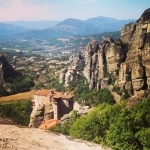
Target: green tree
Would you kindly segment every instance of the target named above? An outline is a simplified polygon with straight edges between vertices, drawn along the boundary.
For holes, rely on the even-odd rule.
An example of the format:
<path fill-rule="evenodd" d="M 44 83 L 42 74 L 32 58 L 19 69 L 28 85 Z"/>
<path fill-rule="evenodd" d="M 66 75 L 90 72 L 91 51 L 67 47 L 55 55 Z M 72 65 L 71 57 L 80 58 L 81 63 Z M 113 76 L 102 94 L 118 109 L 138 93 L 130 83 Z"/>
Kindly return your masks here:
<path fill-rule="evenodd" d="M 0 103 L 0 116 L 5 117 L 11 118 L 12 120 L 18 124 L 23 125 L 27 125 L 29 124 L 30 116 L 32 109 L 31 107 L 32 105 L 30 100 L 19 100 L 21 101 L 6 102 Z"/>
<path fill-rule="evenodd" d="M 73 111 L 70 118 L 67 120 L 69 121 L 67 121 L 62 125 L 58 123 L 55 128 L 50 129 L 54 131 L 56 132 L 60 132 L 66 135 L 69 135 L 70 133 L 70 129 L 73 124 L 79 116 L 77 113 L 77 111 Z"/>
<path fill-rule="evenodd" d="M 108 145 L 115 149 L 119 149 L 124 150 L 128 149 L 135 150 L 139 149 L 140 150 L 144 149 L 146 150 L 150 149 L 149 139 L 150 135 L 150 108 L 150 97 L 138 103 L 130 108 L 123 107 L 118 109 L 118 114 L 115 114 L 114 116 L 115 104 L 113 107 L 110 119 L 110 125 L 109 130 L 106 136 L 106 141 L 107 145 Z"/>
<path fill-rule="evenodd" d="M 112 106 L 108 104 L 104 103 L 100 105 L 95 109 L 95 110 L 85 116 L 82 116 L 76 120 L 72 126 L 71 125 L 70 131 L 70 135 L 74 136 L 75 137 L 90 141 L 93 141 L 97 143 L 105 143 L 105 136 L 109 127 L 109 117 L 111 112 L 108 110 L 110 110 Z"/>

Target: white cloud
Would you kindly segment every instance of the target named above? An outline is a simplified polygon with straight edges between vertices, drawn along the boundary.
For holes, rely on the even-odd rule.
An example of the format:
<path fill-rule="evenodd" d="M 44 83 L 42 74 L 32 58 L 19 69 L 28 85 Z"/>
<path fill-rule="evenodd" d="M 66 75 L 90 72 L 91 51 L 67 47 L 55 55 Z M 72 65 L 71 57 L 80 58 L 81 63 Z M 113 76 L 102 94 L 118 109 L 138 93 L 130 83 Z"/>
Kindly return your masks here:
<path fill-rule="evenodd" d="M 0 6 L 1 4 L 0 11 L 0 21 L 5 21 L 22 20 L 45 20 L 52 19 L 50 20 L 56 19 L 56 14 L 59 8 L 59 7 L 52 6 L 45 3 L 37 4 L 32 0 L 33 1 L 21 0 L 5 0 L 5 2 L 4 2 L 1 0 L 0 1 Z"/>

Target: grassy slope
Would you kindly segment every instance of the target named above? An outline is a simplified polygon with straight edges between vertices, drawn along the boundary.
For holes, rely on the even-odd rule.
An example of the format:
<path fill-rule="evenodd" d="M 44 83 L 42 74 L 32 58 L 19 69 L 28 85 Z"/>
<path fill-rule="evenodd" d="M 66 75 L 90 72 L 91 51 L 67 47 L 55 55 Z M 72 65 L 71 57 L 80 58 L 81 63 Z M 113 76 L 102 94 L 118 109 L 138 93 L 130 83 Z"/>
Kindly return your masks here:
<path fill-rule="evenodd" d="M 34 91 L 30 91 L 30 92 L 19 93 L 17 94 L 8 96 L 0 97 L 0 102 L 4 101 L 8 101 L 19 100 L 32 98 L 34 94 Z"/>

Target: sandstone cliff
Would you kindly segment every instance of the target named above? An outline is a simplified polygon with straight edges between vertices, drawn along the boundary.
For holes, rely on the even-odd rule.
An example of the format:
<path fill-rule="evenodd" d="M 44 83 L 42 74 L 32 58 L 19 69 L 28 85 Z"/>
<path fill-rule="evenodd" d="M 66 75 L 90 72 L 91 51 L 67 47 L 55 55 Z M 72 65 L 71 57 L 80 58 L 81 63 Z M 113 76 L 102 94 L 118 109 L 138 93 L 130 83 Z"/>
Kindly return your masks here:
<path fill-rule="evenodd" d="M 71 64 L 71 66 L 78 66 L 79 63 L 82 59 L 82 57 L 80 53 L 75 53 L 77 54 L 72 54 L 74 55 L 70 56 L 69 61 Z"/>
<path fill-rule="evenodd" d="M 70 68 L 69 66 L 68 69 L 62 69 L 59 77 L 60 78 L 59 82 L 62 83 L 64 83 L 66 87 L 67 86 L 68 86 L 71 81 L 73 81 L 74 77 L 78 74 L 77 68 L 79 63 L 80 63 L 83 58 L 82 58 L 81 54 L 77 53 L 75 54 L 71 56 L 70 56 L 69 60 L 70 64 Z"/>
<path fill-rule="evenodd" d="M 121 63 L 124 62 L 126 54 L 122 49 L 123 47 L 123 43 L 119 40 L 115 42 L 112 38 L 113 37 L 107 37 L 109 38 L 104 41 L 102 41 L 100 45 L 99 45 L 97 41 L 94 40 L 88 43 L 85 54 L 85 67 L 83 72 L 85 77 L 88 79 L 89 84 L 89 88 L 90 90 L 96 87 L 96 85 L 98 89 L 101 88 L 106 88 L 109 83 L 110 83 L 110 79 L 113 80 L 117 79 L 115 78 L 117 77 L 116 72 L 118 72 Z"/>
<path fill-rule="evenodd" d="M 150 46 L 149 48 L 150 42 L 150 9 L 147 9 L 142 15 L 136 22 L 134 26 L 134 27 L 129 28 L 132 30 L 132 33 L 130 37 L 129 38 L 128 35 L 128 33 L 124 33 L 121 38 L 122 41 L 125 41 L 126 38 L 128 37 L 128 43 L 129 50 L 127 54 L 126 61 L 122 64 L 120 69 L 119 72 L 119 82 L 120 87 L 127 89 L 127 90 L 132 88 L 135 90 L 133 91 L 145 90 L 150 88 L 150 82 L 149 84 L 150 76 L 150 69 L 149 71 L 150 65 L 149 63 L 150 59 Z M 129 26 L 127 25 L 124 27 L 126 28 Z M 135 28 L 133 29 L 130 28 Z"/>
<path fill-rule="evenodd" d="M 98 88 L 96 89 L 103 88 L 109 88 L 110 84 L 118 86 L 122 92 L 122 96 L 126 94 L 130 96 L 141 91 L 148 91 L 150 88 L 150 31 L 150 9 L 147 9 L 138 20 L 134 23 L 130 23 L 126 25 L 122 28 L 121 35 L 120 39 L 114 41 L 111 36 L 106 39 L 99 44 L 97 41 L 93 40 L 89 42 L 86 48 L 85 57 L 85 67 L 83 72 L 89 83 L 89 89 Z"/>
<path fill-rule="evenodd" d="M 60 81 L 58 82 L 63 83 L 64 83 L 66 87 L 68 86 L 71 81 L 73 81 L 74 78 L 77 74 L 77 66 L 71 66 L 73 67 L 68 67 L 68 69 L 63 69 L 60 74 Z"/>

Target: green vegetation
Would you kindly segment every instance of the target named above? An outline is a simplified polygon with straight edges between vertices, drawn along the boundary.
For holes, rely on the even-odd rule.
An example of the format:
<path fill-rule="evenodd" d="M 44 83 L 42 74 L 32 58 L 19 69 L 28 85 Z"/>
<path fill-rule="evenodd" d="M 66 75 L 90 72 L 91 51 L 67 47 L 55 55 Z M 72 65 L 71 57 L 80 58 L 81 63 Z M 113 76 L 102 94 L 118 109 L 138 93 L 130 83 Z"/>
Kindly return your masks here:
<path fill-rule="evenodd" d="M 127 149 L 138 150 L 136 149 L 142 150 L 142 149 L 146 150 L 150 149 L 150 143 L 148 142 L 150 137 L 150 97 L 145 100 L 144 101 L 137 104 L 131 108 L 126 108 L 126 107 L 114 109 L 114 110 L 118 112 L 115 114 L 114 115 L 112 111 L 112 115 L 109 121 L 110 123 L 109 130 L 106 135 L 106 144 L 107 144 L 113 148 L 116 149 L 120 149 L 124 150 Z"/>
<path fill-rule="evenodd" d="M 78 116 L 77 111 L 73 111 L 72 115 L 71 116 L 67 122 L 66 122 L 62 125 L 58 123 L 56 127 L 51 129 L 52 130 L 56 132 L 60 132 L 66 135 L 69 135 L 70 133 L 70 129 L 72 125 L 73 125 L 77 118 L 79 118 L 79 114 Z"/>
<path fill-rule="evenodd" d="M 0 86 L 0 96 L 7 96 L 8 94 L 8 93 L 5 88 L 1 85 Z"/>
<path fill-rule="evenodd" d="M 68 122 L 67 122 L 63 125 L 58 125 L 55 131 L 57 131 L 85 140 L 92 141 L 96 143 L 106 145 L 113 148 L 113 149 L 120 150 L 125 150 L 129 149 L 134 150 L 146 150 L 150 149 L 150 145 L 149 141 L 150 137 L 150 97 L 145 100 L 141 102 L 138 103 L 132 107 L 131 108 L 127 108 L 124 102 L 120 103 L 121 104 L 115 103 L 117 104 L 112 105 L 105 103 L 98 105 L 95 109 L 85 116 L 78 117 L 77 115 L 74 116 L 76 117 L 71 117 Z M 73 118 L 73 121 L 71 121 L 72 119 Z"/>
<path fill-rule="evenodd" d="M 131 96 L 127 93 L 129 92 L 125 89 L 124 88 L 124 93 L 123 98 L 125 99 L 127 99 Z"/>
<path fill-rule="evenodd" d="M 0 49 L 0 54 L 7 54 L 12 55 L 16 52 L 13 50 L 9 49 L 5 49 L 5 50 L 1 48 Z"/>
<path fill-rule="evenodd" d="M 11 91 L 10 94 L 15 94 L 21 92 L 25 92 L 30 90 L 30 88 L 34 86 L 33 79 L 34 79 L 34 75 L 26 75 L 18 74 L 14 77 L 9 77 L 7 80 L 7 82 L 11 83 L 11 88 L 10 86 Z"/>
<path fill-rule="evenodd" d="M 97 105 L 102 103 L 105 102 L 110 104 L 114 104 L 115 102 L 115 101 L 109 90 L 105 89 L 95 90 L 90 91 L 86 91 L 80 92 L 79 88 L 78 91 L 80 93 L 76 93 L 75 95 L 75 99 L 78 99 L 76 100 L 80 102 L 84 101 L 85 103 L 85 104 L 97 106 Z"/>
<path fill-rule="evenodd" d="M 39 82 L 33 87 L 37 90 L 39 90 L 43 88 L 44 87 L 44 83 L 43 82 Z"/>
<path fill-rule="evenodd" d="M 120 95 L 122 95 L 122 92 L 120 91 L 120 87 L 116 85 L 114 85 L 113 90 L 115 92 Z"/>
<path fill-rule="evenodd" d="M 63 83 L 59 83 L 59 78 L 53 77 L 49 78 L 47 80 L 47 86 L 45 86 L 45 89 L 55 89 L 57 91 L 61 92 L 65 92 L 65 87 L 64 89 Z"/>
<path fill-rule="evenodd" d="M 86 116 L 82 116 L 75 121 L 75 122 L 70 129 L 70 135 L 75 136 L 73 137 L 81 138 L 85 140 L 97 142 L 98 141 L 103 141 L 103 137 L 106 133 L 107 128 L 108 130 L 108 120 L 106 118 L 110 117 L 109 116 L 108 114 L 110 109 L 111 109 L 111 105 L 109 105 L 105 103 L 104 103 L 100 105 L 99 105 L 96 109 L 87 115 Z"/>
<path fill-rule="evenodd" d="M 31 105 L 31 101 L 29 100 L 19 100 L 21 101 L 17 101 L 1 102 L 0 105 L 0 116 L 2 117 L 6 117 L 11 118 L 14 122 L 18 124 L 27 126 L 29 124 L 30 116 L 32 110 Z"/>
<path fill-rule="evenodd" d="M 97 105 L 102 103 L 105 102 L 110 104 L 114 104 L 115 102 L 115 101 L 109 90 L 105 89 L 96 90 L 96 89 L 89 91 L 88 83 L 87 85 L 86 82 L 87 82 L 85 78 L 86 77 L 80 76 L 76 76 L 78 77 L 75 77 L 73 82 L 71 82 L 68 89 L 72 92 L 74 93 L 74 100 L 79 102 L 80 103 L 84 102 L 84 104 L 88 105 L 92 105 L 97 106 Z"/>

